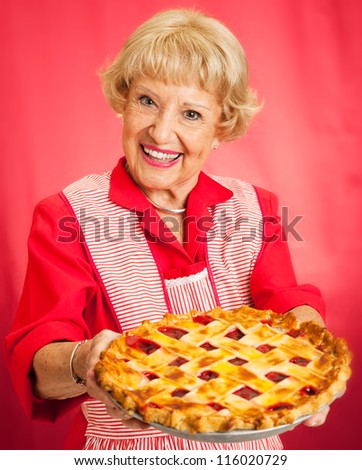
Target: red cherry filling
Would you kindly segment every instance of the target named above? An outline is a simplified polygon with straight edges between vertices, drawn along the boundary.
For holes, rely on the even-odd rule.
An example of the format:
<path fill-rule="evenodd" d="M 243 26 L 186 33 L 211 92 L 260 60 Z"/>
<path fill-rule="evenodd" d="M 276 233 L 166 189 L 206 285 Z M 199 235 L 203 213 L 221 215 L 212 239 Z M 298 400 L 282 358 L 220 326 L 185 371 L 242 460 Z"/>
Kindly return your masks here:
<path fill-rule="evenodd" d="M 155 403 L 151 402 L 148 403 L 144 406 L 151 408 L 161 409 L 162 407 L 159 405 Z"/>
<path fill-rule="evenodd" d="M 266 408 L 268 412 L 269 411 L 275 411 L 288 410 L 293 408 L 294 407 L 292 404 L 283 402 L 279 402 Z"/>
<path fill-rule="evenodd" d="M 269 372 L 269 373 L 265 375 L 268 379 L 276 383 L 280 382 L 287 378 L 288 378 L 288 376 L 278 372 L 276 372 L 272 371 L 274 372 Z"/>
<path fill-rule="evenodd" d="M 175 389 L 171 394 L 172 397 L 177 397 L 181 398 L 189 392 L 188 390 L 182 389 Z"/>
<path fill-rule="evenodd" d="M 213 318 L 208 315 L 198 315 L 193 317 L 193 321 L 196 323 L 200 323 L 201 324 L 206 325 L 214 321 L 214 318 Z"/>
<path fill-rule="evenodd" d="M 209 351 L 213 350 L 218 349 L 208 342 L 204 343 L 203 343 L 200 347 L 208 351 Z"/>
<path fill-rule="evenodd" d="M 175 339 L 179 339 L 183 336 L 189 332 L 187 331 L 179 328 L 164 326 L 163 327 L 159 327 L 158 330 L 159 331 L 164 334 L 170 337 Z"/>
<path fill-rule="evenodd" d="M 247 361 L 241 358 L 237 357 L 234 358 L 228 361 L 230 363 L 236 366 L 240 366 L 246 363 Z"/>
<path fill-rule="evenodd" d="M 269 326 L 273 325 L 271 324 L 273 323 L 269 320 L 265 319 L 263 320 L 261 320 L 260 323 L 265 324 Z"/>
<path fill-rule="evenodd" d="M 247 400 L 250 400 L 255 397 L 260 395 L 261 394 L 257 391 L 247 386 L 245 386 L 240 389 L 234 392 L 233 393 L 238 396 Z"/>
<path fill-rule="evenodd" d="M 237 329 L 231 330 L 227 335 L 226 333 L 226 337 L 230 338 L 234 340 L 238 340 L 245 336 L 240 330 L 236 328 Z"/>
<path fill-rule="evenodd" d="M 219 410 L 225 409 L 225 407 L 218 403 L 214 403 L 215 402 L 211 403 L 208 403 L 208 407 L 209 406 L 212 408 L 216 411 L 221 411 Z"/>
<path fill-rule="evenodd" d="M 275 349 L 275 347 L 268 344 L 263 344 L 256 348 L 256 349 L 264 354 L 272 350 L 273 349 Z"/>
<path fill-rule="evenodd" d="M 203 380 L 208 381 L 216 378 L 220 375 L 219 374 L 215 372 L 210 370 L 206 370 L 199 374 L 198 377 Z"/>
<path fill-rule="evenodd" d="M 304 334 L 301 330 L 297 329 L 293 329 L 289 331 L 286 334 L 294 338 L 296 338 L 300 336 L 303 336 Z"/>
<path fill-rule="evenodd" d="M 145 371 L 141 373 L 143 374 L 143 375 L 151 381 L 155 379 L 159 378 L 159 376 L 151 372 Z"/>
<path fill-rule="evenodd" d="M 127 346 L 130 346 L 143 352 L 149 355 L 161 347 L 156 343 L 150 340 L 148 340 L 138 336 L 127 336 L 126 341 Z"/>
<path fill-rule="evenodd" d="M 315 387 L 311 386 L 305 386 L 300 390 L 300 394 L 302 395 L 313 396 L 318 394 L 318 390 Z"/>
<path fill-rule="evenodd" d="M 304 367 L 306 367 L 310 361 L 310 360 L 297 356 L 291 358 L 289 362 L 290 362 L 297 365 Z"/>
<path fill-rule="evenodd" d="M 181 357 L 178 357 L 168 364 L 170 366 L 176 366 L 178 367 L 188 362 L 187 360 Z"/>

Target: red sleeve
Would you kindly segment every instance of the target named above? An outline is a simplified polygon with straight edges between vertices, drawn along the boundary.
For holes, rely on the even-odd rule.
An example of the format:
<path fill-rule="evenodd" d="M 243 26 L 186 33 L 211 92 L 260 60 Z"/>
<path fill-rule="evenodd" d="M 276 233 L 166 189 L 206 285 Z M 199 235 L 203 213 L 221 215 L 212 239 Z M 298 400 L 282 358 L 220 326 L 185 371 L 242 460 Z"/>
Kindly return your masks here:
<path fill-rule="evenodd" d="M 308 305 L 314 308 L 324 317 L 325 315 L 325 306 L 319 290 L 310 284 L 298 285 L 296 279 L 287 242 L 285 238 L 280 220 L 277 214 L 278 205 L 276 196 L 269 192 L 255 187 L 257 193 L 263 216 L 263 244 L 251 277 L 251 290 L 255 306 L 262 309 L 271 309 L 277 312 L 283 313 L 295 307 L 303 305 Z"/>
<path fill-rule="evenodd" d="M 80 403 L 85 398 L 77 397 L 67 400 L 39 400 L 32 395 L 30 373 L 34 353 L 48 343 L 61 340 L 76 341 L 91 337 L 102 328 L 115 328 L 112 315 L 108 315 L 110 308 L 98 282 L 84 246 L 79 240 L 75 219 L 60 196 L 56 195 L 41 202 L 36 207 L 28 243 L 28 264 L 24 286 L 14 324 L 5 341 L 5 349 L 6 357 L 15 389 L 28 415 L 35 418 L 53 421 L 65 412 Z"/>

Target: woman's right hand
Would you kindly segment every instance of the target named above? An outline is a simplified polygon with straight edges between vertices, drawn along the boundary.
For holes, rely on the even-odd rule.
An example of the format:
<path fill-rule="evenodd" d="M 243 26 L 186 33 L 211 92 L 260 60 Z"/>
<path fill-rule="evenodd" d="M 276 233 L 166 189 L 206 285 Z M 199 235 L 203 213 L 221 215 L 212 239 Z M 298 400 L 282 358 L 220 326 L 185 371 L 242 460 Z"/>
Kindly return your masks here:
<path fill-rule="evenodd" d="M 99 361 L 101 352 L 107 349 L 111 341 L 119 337 L 120 334 L 110 330 L 103 330 L 93 338 L 88 354 L 87 363 L 88 363 L 87 380 L 86 382 L 88 394 L 92 397 L 103 402 L 106 406 L 107 411 L 110 416 L 116 419 L 121 419 L 127 427 L 142 429 L 149 427 L 150 426 L 134 418 L 124 411 L 117 407 L 104 390 L 98 386 L 95 376 L 94 368 L 98 361 Z"/>

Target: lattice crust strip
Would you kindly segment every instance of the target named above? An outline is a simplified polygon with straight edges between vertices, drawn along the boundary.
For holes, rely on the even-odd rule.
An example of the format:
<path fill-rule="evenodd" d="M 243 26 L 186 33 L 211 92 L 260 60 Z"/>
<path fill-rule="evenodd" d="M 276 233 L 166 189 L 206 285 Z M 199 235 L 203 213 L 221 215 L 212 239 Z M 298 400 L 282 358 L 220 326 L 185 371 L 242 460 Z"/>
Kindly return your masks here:
<path fill-rule="evenodd" d="M 124 334 L 110 344 L 109 348 L 103 352 L 95 370 L 98 383 L 105 390 L 125 409 L 140 414 L 146 422 L 157 423 L 190 433 L 201 432 L 223 432 L 238 429 L 263 429 L 291 423 L 297 418 L 316 412 L 324 404 L 330 403 L 344 392 L 350 372 L 351 355 L 344 339 L 333 337 L 329 331 L 312 322 L 301 323 L 291 314 L 281 315 L 268 310 L 258 310 L 244 306 L 231 312 L 217 308 L 206 313 L 192 311 L 183 315 L 168 314 L 159 322 L 145 322 L 137 328 Z"/>

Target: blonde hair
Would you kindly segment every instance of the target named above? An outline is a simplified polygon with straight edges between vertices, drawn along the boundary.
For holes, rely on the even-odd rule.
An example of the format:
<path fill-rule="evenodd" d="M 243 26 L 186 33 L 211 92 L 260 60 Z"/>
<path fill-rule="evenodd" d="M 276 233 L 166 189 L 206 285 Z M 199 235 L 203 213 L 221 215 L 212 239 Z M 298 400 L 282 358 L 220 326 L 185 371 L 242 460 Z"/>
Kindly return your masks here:
<path fill-rule="evenodd" d="M 129 37 L 120 53 L 113 62 L 100 73 L 105 95 L 110 105 L 117 113 L 121 113 L 127 98 L 129 89 L 134 79 L 143 76 L 177 84 L 195 83 L 204 91 L 215 93 L 223 110 L 221 121 L 219 125 L 219 133 L 222 140 L 230 141 L 235 139 L 245 132 L 251 119 L 260 109 L 255 92 L 248 87 L 248 65 L 243 48 L 231 31 L 219 21 L 199 11 L 184 9 L 166 10 L 157 14 L 144 23 Z"/>

